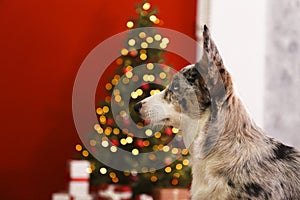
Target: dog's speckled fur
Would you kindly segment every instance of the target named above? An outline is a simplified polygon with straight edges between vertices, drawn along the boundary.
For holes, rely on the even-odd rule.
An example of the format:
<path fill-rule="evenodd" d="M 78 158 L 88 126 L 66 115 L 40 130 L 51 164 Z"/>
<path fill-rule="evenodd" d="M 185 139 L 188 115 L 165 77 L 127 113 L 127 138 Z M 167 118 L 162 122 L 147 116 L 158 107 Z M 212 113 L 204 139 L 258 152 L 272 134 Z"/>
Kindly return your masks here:
<path fill-rule="evenodd" d="M 203 56 L 200 62 L 182 69 L 179 74 L 175 75 L 169 87 L 160 93 L 143 100 L 139 106 L 141 115 L 155 124 L 163 123 L 168 125 L 179 126 L 184 138 L 192 143 L 189 147 L 192 159 L 192 168 L 193 178 L 190 197 L 194 200 L 231 200 L 240 199 L 263 200 L 300 200 L 300 153 L 295 149 L 266 136 L 263 132 L 251 119 L 241 101 L 235 94 L 230 74 L 225 68 L 223 62 L 206 26 L 203 33 Z M 196 131 L 195 139 L 192 134 Z"/>

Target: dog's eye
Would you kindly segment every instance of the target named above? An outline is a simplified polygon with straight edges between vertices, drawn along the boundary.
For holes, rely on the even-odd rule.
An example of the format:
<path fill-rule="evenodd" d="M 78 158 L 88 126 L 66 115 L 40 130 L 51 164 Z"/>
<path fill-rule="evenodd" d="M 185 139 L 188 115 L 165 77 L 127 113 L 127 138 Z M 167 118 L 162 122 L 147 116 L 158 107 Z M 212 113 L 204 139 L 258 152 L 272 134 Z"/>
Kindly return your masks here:
<path fill-rule="evenodd" d="M 175 81 L 176 82 L 173 82 L 171 86 L 171 90 L 176 91 L 180 90 L 179 89 L 179 83 Z"/>

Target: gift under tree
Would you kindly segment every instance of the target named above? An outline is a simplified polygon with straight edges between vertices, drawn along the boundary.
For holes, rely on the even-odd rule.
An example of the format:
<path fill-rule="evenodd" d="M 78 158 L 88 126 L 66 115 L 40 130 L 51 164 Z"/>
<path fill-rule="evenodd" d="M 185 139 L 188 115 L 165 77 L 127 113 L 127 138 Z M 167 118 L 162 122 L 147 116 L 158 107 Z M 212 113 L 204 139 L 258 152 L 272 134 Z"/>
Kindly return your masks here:
<path fill-rule="evenodd" d="M 170 188 L 177 187 L 188 188 L 191 180 L 188 156 L 188 151 L 184 146 L 182 140 L 175 141 L 176 145 L 170 145 L 170 141 L 178 134 L 178 129 L 171 127 L 160 127 L 159 130 L 155 129 L 149 128 L 144 131 L 144 137 L 136 137 L 136 133 L 130 132 L 130 127 L 134 126 L 141 129 L 147 126 L 144 121 L 137 116 L 133 110 L 135 103 L 148 96 L 153 95 L 162 90 L 169 82 L 172 75 L 171 70 L 164 57 L 164 52 L 167 51 L 168 44 L 172 42 L 167 37 L 162 35 L 154 29 L 146 32 L 141 29 L 135 28 L 160 26 L 164 23 L 157 15 L 157 10 L 152 8 L 152 5 L 148 1 L 143 1 L 136 8 L 137 17 L 131 19 L 125 23 L 128 30 L 132 30 L 124 42 L 124 48 L 120 50 L 120 55 L 115 61 L 113 65 L 115 72 L 107 81 L 104 86 L 106 95 L 100 102 L 99 107 L 96 108 L 96 112 L 99 119 L 99 124 L 95 124 L 94 131 L 90 133 L 89 146 L 85 147 L 80 144 L 76 145 L 76 150 L 81 152 L 81 156 L 91 162 L 91 185 L 98 187 L 109 184 L 128 185 L 132 187 L 135 195 L 146 193 L 151 194 L 154 187 L 166 187 Z M 123 162 L 127 164 L 129 169 L 122 171 L 116 170 L 95 159 L 98 155 L 104 158 L 110 156 L 118 151 L 118 147 L 132 154 L 130 158 L 124 158 Z M 150 163 L 163 161 L 164 168 L 159 169 L 143 167 Z M 149 153 L 149 156 L 143 160 L 136 161 L 134 157 L 142 153 Z M 123 94 L 130 94 L 130 99 L 128 109 L 125 106 Z M 111 104 L 119 108 L 117 115 L 113 115 Z M 141 86 L 131 91 L 128 91 L 132 84 L 137 84 L 138 82 Z M 160 152 L 167 153 L 162 157 L 158 157 L 156 153 L 151 154 L 151 152 Z M 106 151 L 110 151 L 110 155 L 102 153 Z M 138 66 L 143 70 L 134 70 Z M 157 48 L 149 48 L 154 46 Z"/>

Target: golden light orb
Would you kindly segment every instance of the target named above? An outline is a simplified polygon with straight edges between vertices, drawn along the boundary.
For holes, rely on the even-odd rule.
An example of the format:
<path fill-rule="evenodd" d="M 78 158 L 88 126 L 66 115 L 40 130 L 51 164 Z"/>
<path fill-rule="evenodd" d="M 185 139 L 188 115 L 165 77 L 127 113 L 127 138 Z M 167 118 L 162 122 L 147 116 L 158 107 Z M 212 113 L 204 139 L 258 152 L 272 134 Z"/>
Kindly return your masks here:
<path fill-rule="evenodd" d="M 110 151 L 114 153 L 115 152 L 117 152 L 117 147 L 115 146 L 111 146 L 110 149 Z"/>
<path fill-rule="evenodd" d="M 103 141 L 102 140 L 101 145 L 106 148 L 107 147 L 109 146 L 109 142 L 105 140 L 106 141 Z"/>
<path fill-rule="evenodd" d="M 154 38 L 156 41 L 160 41 L 162 38 L 162 36 L 158 34 L 157 33 L 154 37 Z"/>
<path fill-rule="evenodd" d="M 168 44 L 169 43 L 169 39 L 167 38 L 163 38 L 162 41 L 163 43 Z"/>
<path fill-rule="evenodd" d="M 133 74 L 132 71 L 127 71 L 129 72 L 125 72 L 127 73 L 125 74 L 127 78 L 132 78 Z"/>
<path fill-rule="evenodd" d="M 143 39 L 144 38 L 146 37 L 146 33 L 144 32 L 140 32 L 139 35 L 139 37 Z"/>
<path fill-rule="evenodd" d="M 172 132 L 176 134 L 176 133 L 180 132 L 178 131 L 180 130 L 174 127 L 172 128 Z"/>
<path fill-rule="evenodd" d="M 109 175 L 111 178 L 116 178 L 117 176 L 115 172 L 110 172 Z"/>
<path fill-rule="evenodd" d="M 165 43 L 160 43 L 160 48 L 164 49 L 167 48 L 167 44 Z"/>
<path fill-rule="evenodd" d="M 88 157 L 89 153 L 87 150 L 83 150 L 85 151 L 82 151 L 82 155 L 85 157 Z"/>
<path fill-rule="evenodd" d="M 142 60 L 146 60 L 147 59 L 147 55 L 143 53 L 140 55 L 140 59 Z"/>
<path fill-rule="evenodd" d="M 122 81 L 124 84 L 128 84 L 129 83 L 129 79 L 126 77 L 125 79 L 124 77 Z"/>
<path fill-rule="evenodd" d="M 135 148 L 135 149 L 132 150 L 132 154 L 134 155 L 138 155 L 139 154 L 139 150 Z"/>
<path fill-rule="evenodd" d="M 161 72 L 159 75 L 159 76 L 161 79 L 165 79 L 167 75 L 165 74 L 167 73 Z"/>
<path fill-rule="evenodd" d="M 98 115 L 102 115 L 103 113 L 103 112 L 102 108 L 98 108 L 97 107 L 96 112 Z"/>
<path fill-rule="evenodd" d="M 106 113 L 110 112 L 109 111 L 109 107 L 108 106 L 104 106 L 103 108 L 103 112 Z"/>
<path fill-rule="evenodd" d="M 189 160 L 188 159 L 184 159 L 182 162 L 184 166 L 185 164 L 185 166 L 189 165 Z"/>
<path fill-rule="evenodd" d="M 92 146 L 96 146 L 97 143 L 96 140 L 92 139 L 91 141 L 90 139 L 90 145 Z"/>
<path fill-rule="evenodd" d="M 109 136 L 111 134 L 112 130 L 112 128 L 110 127 L 105 128 L 105 132 L 104 130 L 105 135 Z"/>
<path fill-rule="evenodd" d="M 132 92 L 131 95 L 132 98 L 135 99 L 139 96 L 138 95 L 137 92 Z"/>
<path fill-rule="evenodd" d="M 114 127 L 113 132 L 115 135 L 119 135 L 120 131 L 118 128 L 115 128 Z"/>
<path fill-rule="evenodd" d="M 144 49 L 148 48 L 148 44 L 146 42 L 142 42 L 141 44 L 141 48 L 146 48 Z"/>
<path fill-rule="evenodd" d="M 102 175 L 103 173 L 103 175 L 107 173 L 107 169 L 103 167 L 101 168 L 99 169 L 101 170 L 99 170 Z"/>
<path fill-rule="evenodd" d="M 178 154 L 179 151 L 178 148 L 173 148 L 172 151 L 173 154 Z"/>
<path fill-rule="evenodd" d="M 148 137 L 152 136 L 153 133 L 151 129 L 147 129 L 145 132 L 145 135 L 149 136 Z"/>
<path fill-rule="evenodd" d="M 124 138 L 123 137 L 120 141 L 120 142 L 122 145 L 126 145 L 127 143 L 126 139 Z"/>
<path fill-rule="evenodd" d="M 126 24 L 127 27 L 129 28 L 133 28 L 134 26 L 134 22 L 132 21 L 128 21 Z"/>
<path fill-rule="evenodd" d="M 105 85 L 106 90 L 108 90 L 108 91 L 112 89 L 112 84 L 108 83 Z"/>
<path fill-rule="evenodd" d="M 150 182 L 155 182 L 159 179 L 155 176 L 151 176 L 150 180 L 152 181 Z"/>
<path fill-rule="evenodd" d="M 106 117 L 105 116 L 101 116 L 100 115 L 99 120 L 101 124 L 105 124 L 106 122 Z"/>
<path fill-rule="evenodd" d="M 181 170 L 183 166 L 183 165 L 179 163 L 179 164 L 176 165 L 176 169 L 179 170 Z"/>
<path fill-rule="evenodd" d="M 182 155 L 187 155 L 189 153 L 187 149 L 182 149 L 182 153 L 181 151 Z"/>
<path fill-rule="evenodd" d="M 166 173 L 170 173 L 172 170 L 172 168 L 170 167 L 166 167 L 165 170 Z"/>
<path fill-rule="evenodd" d="M 131 39 L 128 41 L 128 45 L 133 46 L 135 45 L 136 41 L 133 39 Z"/>
<path fill-rule="evenodd" d="M 151 37 L 147 37 L 146 40 L 146 42 L 150 43 L 149 44 L 153 43 L 154 39 Z"/>
<path fill-rule="evenodd" d="M 153 82 L 155 80 L 155 76 L 153 75 L 149 75 L 148 77 L 148 81 Z"/>
<path fill-rule="evenodd" d="M 159 139 L 161 137 L 161 133 L 160 132 L 156 132 L 154 135 L 155 138 Z"/>
<path fill-rule="evenodd" d="M 170 147 L 168 146 L 164 146 L 163 149 L 164 152 L 168 152 L 170 149 Z"/>
<path fill-rule="evenodd" d="M 115 98 L 115 100 L 118 104 L 122 99 L 120 95 L 116 95 Z"/>
<path fill-rule="evenodd" d="M 131 137 L 127 137 L 126 140 L 127 143 L 131 144 L 133 142 L 133 138 Z"/>
<path fill-rule="evenodd" d="M 141 96 L 143 94 L 143 90 L 141 89 L 137 89 L 136 92 L 138 95 L 139 96 Z"/>
<path fill-rule="evenodd" d="M 81 145 L 79 144 L 78 143 L 75 147 L 76 151 L 81 151 L 83 149 Z"/>
<path fill-rule="evenodd" d="M 142 7 L 144 10 L 149 10 L 151 6 L 151 4 L 147 2 L 148 3 L 144 3 Z"/>
<path fill-rule="evenodd" d="M 155 22 L 157 19 L 158 18 L 154 15 L 152 15 L 149 17 L 150 21 Z"/>
<path fill-rule="evenodd" d="M 148 168 L 144 167 L 141 169 L 142 173 L 147 173 L 148 172 Z"/>
<path fill-rule="evenodd" d="M 124 49 L 121 50 L 121 55 L 125 56 L 128 55 L 129 51 L 128 50 L 124 48 Z"/>
<path fill-rule="evenodd" d="M 154 64 L 152 63 L 148 63 L 146 66 L 148 70 L 153 70 L 154 68 Z"/>

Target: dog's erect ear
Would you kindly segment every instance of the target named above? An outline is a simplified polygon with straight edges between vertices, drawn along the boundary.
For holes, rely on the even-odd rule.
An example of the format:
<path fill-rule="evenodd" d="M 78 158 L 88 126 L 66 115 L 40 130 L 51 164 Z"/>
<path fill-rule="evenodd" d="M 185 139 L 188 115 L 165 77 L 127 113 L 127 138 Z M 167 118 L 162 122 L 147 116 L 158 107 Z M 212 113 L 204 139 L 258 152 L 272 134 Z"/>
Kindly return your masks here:
<path fill-rule="evenodd" d="M 225 69 L 221 56 L 220 56 L 217 48 L 214 42 L 211 38 L 210 32 L 207 26 L 205 25 L 204 24 L 203 39 L 203 51 L 207 53 L 209 58 L 213 60 L 214 63 L 218 69 L 219 70 L 223 70 L 219 72 L 221 73 Z"/>
<path fill-rule="evenodd" d="M 211 37 L 210 32 L 207 26 L 205 25 L 204 24 L 203 39 L 203 48 L 202 57 L 198 64 L 199 64 L 199 69 L 202 76 L 203 76 L 203 73 L 207 73 L 204 75 L 205 79 L 210 82 L 210 86 L 212 89 L 215 85 L 219 84 L 222 84 L 226 91 L 226 92 L 230 92 L 231 89 L 232 91 L 232 83 L 230 75 L 226 69 L 223 63 L 223 61 L 215 44 Z"/>

